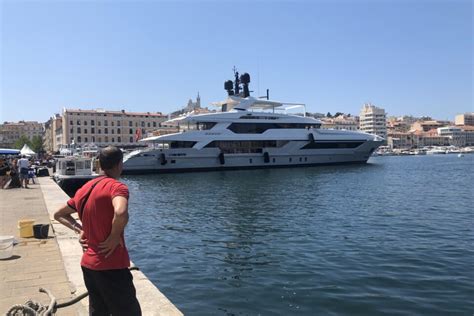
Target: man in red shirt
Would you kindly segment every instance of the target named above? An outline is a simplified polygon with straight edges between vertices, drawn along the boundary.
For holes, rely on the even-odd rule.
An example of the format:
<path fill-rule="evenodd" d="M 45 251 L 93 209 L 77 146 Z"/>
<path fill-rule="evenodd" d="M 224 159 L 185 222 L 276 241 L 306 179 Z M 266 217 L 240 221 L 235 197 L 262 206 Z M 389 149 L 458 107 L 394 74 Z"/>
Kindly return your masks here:
<path fill-rule="evenodd" d="M 125 246 L 124 230 L 128 220 L 128 200 L 129 194 L 127 186 L 117 180 L 122 172 L 123 164 L 123 155 L 120 149 L 110 146 L 100 151 L 99 160 L 103 174 L 87 183 L 77 191 L 74 197 L 55 213 L 54 218 L 61 223 L 80 234 L 80 239 L 84 247 L 84 252 L 81 262 L 85 284 L 89 293 L 89 315 L 141 315 L 141 309 L 136 297 L 136 293 L 131 274 L 128 268 L 130 264 L 128 252 Z M 82 226 L 70 215 L 74 212 L 78 213 Z"/>

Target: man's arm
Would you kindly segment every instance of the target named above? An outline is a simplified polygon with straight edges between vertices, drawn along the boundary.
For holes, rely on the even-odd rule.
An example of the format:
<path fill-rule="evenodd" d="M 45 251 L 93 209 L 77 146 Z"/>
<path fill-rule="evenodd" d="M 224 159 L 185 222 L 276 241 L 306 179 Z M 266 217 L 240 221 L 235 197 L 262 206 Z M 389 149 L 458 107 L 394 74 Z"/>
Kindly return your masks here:
<path fill-rule="evenodd" d="M 110 234 L 107 239 L 103 242 L 98 245 L 100 249 L 99 253 L 103 254 L 107 257 L 112 254 L 116 247 L 120 244 L 123 246 L 121 237 L 128 222 L 129 215 L 128 214 L 128 199 L 123 196 L 117 196 L 112 199 L 112 203 L 114 208 L 114 216 L 112 222 L 112 229 Z"/>
<path fill-rule="evenodd" d="M 54 217 L 54 219 L 77 233 L 81 233 L 82 231 L 82 226 L 70 215 L 76 212 L 77 211 L 67 205 L 62 206 L 59 210 L 55 212 Z"/>

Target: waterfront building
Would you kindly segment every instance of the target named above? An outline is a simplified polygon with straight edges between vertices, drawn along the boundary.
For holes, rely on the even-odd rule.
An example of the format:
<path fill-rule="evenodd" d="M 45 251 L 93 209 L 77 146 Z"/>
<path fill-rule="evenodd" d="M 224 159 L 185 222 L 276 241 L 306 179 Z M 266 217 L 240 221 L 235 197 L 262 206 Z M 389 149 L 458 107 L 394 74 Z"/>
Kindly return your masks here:
<path fill-rule="evenodd" d="M 443 136 L 445 136 L 449 138 L 449 144 L 454 146 L 461 147 L 467 146 L 466 145 L 466 133 L 460 127 L 454 126 L 448 126 L 446 127 L 442 127 L 437 129 L 438 135 Z"/>
<path fill-rule="evenodd" d="M 355 117 L 344 115 L 340 115 L 334 118 L 321 118 L 321 122 L 322 122 L 321 128 L 326 129 L 347 130 L 358 130 L 358 126 L 359 122 L 358 123 L 357 117 Z"/>
<path fill-rule="evenodd" d="M 410 149 L 414 147 L 414 137 L 413 133 L 405 132 L 389 132 L 387 138 L 387 145 L 392 149 L 396 148 L 401 149 Z"/>
<path fill-rule="evenodd" d="M 52 124 L 52 120 L 50 119 L 44 123 L 43 143 L 43 147 L 46 152 L 51 152 L 54 150 L 53 143 L 53 137 Z"/>
<path fill-rule="evenodd" d="M 474 126 L 470 125 L 466 125 L 462 126 L 457 126 L 464 132 L 465 142 L 465 146 L 474 146 Z"/>
<path fill-rule="evenodd" d="M 428 146 L 450 146 L 450 140 L 449 136 L 439 135 L 438 130 L 436 129 L 432 129 L 426 132 L 422 131 L 415 131 L 411 133 L 413 136 L 413 147 L 418 148 Z"/>
<path fill-rule="evenodd" d="M 64 109 L 62 115 L 62 124 L 61 128 L 56 135 L 60 135 L 60 141 L 56 144 L 67 145 L 75 144 L 78 145 L 94 144 L 100 147 L 111 145 L 122 147 L 129 147 L 138 146 L 137 141 L 143 137 L 145 137 L 160 126 L 160 123 L 166 120 L 166 116 L 159 112 L 154 113 L 148 112 L 126 112 L 125 110 L 117 111 L 107 111 L 103 109 L 90 110 L 72 109 Z"/>
<path fill-rule="evenodd" d="M 43 133 L 43 124 L 36 121 L 21 121 L 17 122 L 5 122 L 2 124 L 0 124 L 0 147 L 8 148 L 12 148 L 17 140 L 24 136 L 31 140 L 34 136 L 38 136 L 42 137 Z"/>
<path fill-rule="evenodd" d="M 455 116 L 455 125 L 459 125 L 474 126 L 474 112 L 470 112 L 472 113 L 468 113 L 460 114 Z"/>
<path fill-rule="evenodd" d="M 59 150 L 61 146 L 67 144 L 62 142 L 62 117 L 58 113 L 53 116 L 45 123 L 45 127 L 43 137 L 43 145 L 44 149 L 48 152 L 53 152 Z"/>
<path fill-rule="evenodd" d="M 385 140 L 387 137 L 387 131 L 386 114 L 384 109 L 375 106 L 369 103 L 365 103 L 360 112 L 359 125 L 359 129 L 364 132 L 377 135 L 383 137 Z"/>

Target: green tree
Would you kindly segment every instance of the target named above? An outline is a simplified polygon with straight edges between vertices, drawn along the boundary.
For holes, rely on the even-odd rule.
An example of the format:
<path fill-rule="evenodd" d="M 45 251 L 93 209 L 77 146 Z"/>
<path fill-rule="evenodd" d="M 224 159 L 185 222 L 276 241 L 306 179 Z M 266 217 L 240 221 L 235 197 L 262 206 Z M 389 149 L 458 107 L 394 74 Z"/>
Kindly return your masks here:
<path fill-rule="evenodd" d="M 32 137 L 31 144 L 31 149 L 38 154 L 39 153 L 43 151 L 43 141 L 41 136 L 36 135 Z"/>
<path fill-rule="evenodd" d="M 326 115 L 326 117 L 331 118 L 332 118 L 332 116 L 330 112 L 329 111 Z"/>
<path fill-rule="evenodd" d="M 30 139 L 27 136 L 23 135 L 14 143 L 14 147 L 18 149 L 20 149 L 26 144 L 31 147 L 31 143 Z"/>

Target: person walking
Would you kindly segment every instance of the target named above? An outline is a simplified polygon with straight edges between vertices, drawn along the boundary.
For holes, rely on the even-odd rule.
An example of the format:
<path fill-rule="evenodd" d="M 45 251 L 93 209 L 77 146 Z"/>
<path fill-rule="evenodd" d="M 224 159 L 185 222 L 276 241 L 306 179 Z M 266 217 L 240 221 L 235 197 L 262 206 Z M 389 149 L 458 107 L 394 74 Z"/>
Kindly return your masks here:
<path fill-rule="evenodd" d="M 20 180 L 21 184 L 24 188 L 28 188 L 28 177 L 29 161 L 24 154 L 22 157 L 18 162 L 20 175 Z"/>
<path fill-rule="evenodd" d="M 123 155 L 120 149 L 110 146 L 100 151 L 99 158 L 102 171 L 102 175 L 88 182 L 76 192 L 75 196 L 70 200 L 54 214 L 54 218 L 62 224 L 80 234 L 80 241 L 83 246 L 84 252 L 81 262 L 81 266 L 86 287 L 89 293 L 89 315 L 125 315 L 130 316 L 141 315 L 141 308 L 137 299 L 132 275 L 128 268 L 130 264 L 129 254 L 125 245 L 124 231 L 129 219 L 128 208 L 129 191 L 126 185 L 118 181 L 123 167 Z M 82 224 L 82 226 L 70 215 L 77 212 Z"/>

